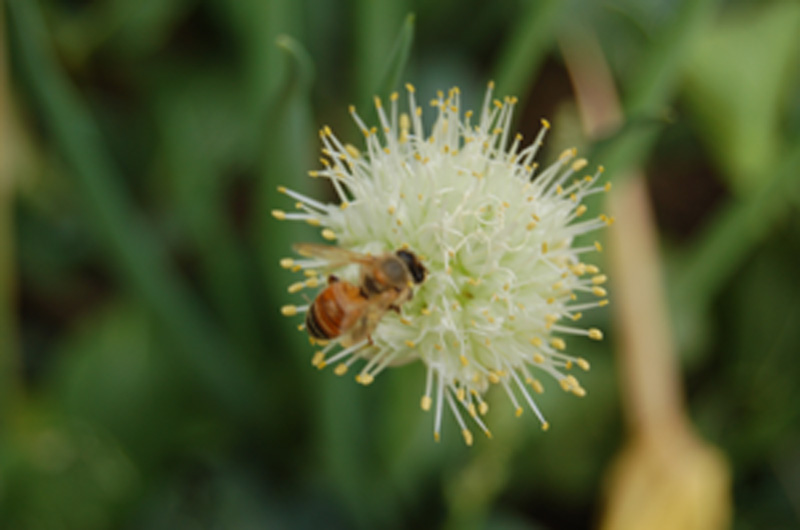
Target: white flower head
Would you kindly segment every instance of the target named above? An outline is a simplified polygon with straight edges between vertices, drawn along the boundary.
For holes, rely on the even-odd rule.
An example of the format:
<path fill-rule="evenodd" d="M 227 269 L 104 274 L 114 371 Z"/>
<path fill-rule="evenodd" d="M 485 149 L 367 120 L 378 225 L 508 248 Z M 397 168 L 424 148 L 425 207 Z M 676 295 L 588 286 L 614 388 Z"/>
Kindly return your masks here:
<path fill-rule="evenodd" d="M 351 106 L 350 113 L 366 139 L 363 150 L 340 142 L 328 126 L 321 130 L 323 169 L 311 171 L 310 176 L 329 179 L 340 203 L 324 203 L 283 187 L 278 189 L 296 201 L 298 212 L 272 211 L 277 219 L 298 220 L 323 228 L 321 235 L 343 249 L 375 255 L 406 248 L 420 256 L 429 274 L 397 312 L 387 311 L 368 339 L 352 345 L 333 339 L 314 355 L 313 364 L 319 368 L 331 365 L 340 376 L 358 362 L 357 382 L 369 385 L 383 369 L 419 359 L 428 366 L 421 408 L 434 411 L 434 438 L 439 441 L 444 408 L 451 410 L 468 445 L 472 443 L 470 422 L 491 437 L 483 417 L 489 408 L 484 396 L 491 386 L 501 387 L 519 416 L 527 405 L 546 429 L 548 424 L 532 396 L 544 390 L 539 378 L 543 374 L 556 379 L 563 389 L 581 397 L 586 393 L 570 369 L 589 367 L 587 360 L 566 354 L 566 336 L 580 336 L 601 340 L 601 330 L 576 325 L 583 311 L 607 304 L 604 276 L 595 265 L 584 262 L 584 255 L 602 250 L 599 243 L 581 247 L 572 246 L 575 237 L 612 223 L 608 216 L 585 218 L 584 197 L 609 189 L 597 184 L 602 168 L 589 175 L 581 173 L 588 163 L 572 150 L 565 151 L 554 164 L 539 172 L 534 157 L 550 124 L 544 120 L 536 140 L 526 145 L 509 131 L 516 98 L 493 99 L 491 82 L 478 117 L 461 110 L 460 92 L 456 87 L 430 101 L 438 116 L 429 133 L 425 132 L 413 85 L 407 85 L 409 113 L 400 112 L 397 93 L 392 94 L 388 110 L 375 98 L 380 127 L 368 127 Z M 306 273 L 306 280 L 290 285 L 289 292 L 325 284 L 317 274 L 330 264 L 321 259 L 286 259 L 281 266 Z M 359 283 L 358 266 L 337 269 L 336 275 L 355 284 Z M 291 316 L 308 310 L 309 306 L 285 306 L 282 313 Z"/>

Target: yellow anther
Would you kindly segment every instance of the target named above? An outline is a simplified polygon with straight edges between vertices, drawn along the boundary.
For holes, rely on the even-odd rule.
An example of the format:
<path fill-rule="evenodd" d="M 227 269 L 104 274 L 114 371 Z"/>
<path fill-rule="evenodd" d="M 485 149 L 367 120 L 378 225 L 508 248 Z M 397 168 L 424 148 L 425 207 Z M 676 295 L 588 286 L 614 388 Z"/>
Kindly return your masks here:
<path fill-rule="evenodd" d="M 318 366 L 322 363 L 324 362 L 325 354 L 321 351 L 317 351 L 313 356 L 311 362 L 312 366 Z"/>
<path fill-rule="evenodd" d="M 542 423 L 541 426 L 542 431 L 548 431 L 549 429 L 549 423 L 545 421 L 545 422 Z"/>
<path fill-rule="evenodd" d="M 598 307 L 603 307 L 609 304 L 609 300 L 605 299 L 606 300 L 600 300 L 598 303 Z"/>
<path fill-rule="evenodd" d="M 322 370 L 327 367 L 327 363 L 324 361 L 323 361 L 316 365 L 316 366 L 318 370 Z"/>
<path fill-rule="evenodd" d="M 425 411 L 429 411 L 431 407 L 432 403 L 432 400 L 430 396 L 425 395 L 421 398 L 420 405 L 422 410 Z"/>
<path fill-rule="evenodd" d="M 285 316 L 293 316 L 297 314 L 298 310 L 297 306 L 293 305 L 286 305 L 281 308 L 281 313 Z"/>
<path fill-rule="evenodd" d="M 557 338 L 554 338 L 550 341 L 552 346 L 558 350 L 562 350 L 566 349 L 566 344 L 564 340 L 560 338 L 556 337 Z"/>
<path fill-rule="evenodd" d="M 413 341 L 409 340 L 405 340 L 404 343 L 408 348 L 413 348 L 415 347 L 415 343 Z"/>
<path fill-rule="evenodd" d="M 607 294 L 607 290 L 599 286 L 596 286 L 592 288 L 592 292 L 595 296 L 602 297 L 606 296 Z"/>
<path fill-rule="evenodd" d="M 293 267 L 294 265 L 294 260 L 291 258 L 282 258 L 279 263 L 281 267 L 285 269 L 289 269 Z"/>
<path fill-rule="evenodd" d="M 521 416 L 523 412 L 523 408 L 519 406 L 515 409 L 515 415 L 516 417 L 520 417 Z"/>
<path fill-rule="evenodd" d="M 472 446 L 473 442 L 473 436 L 471 432 L 467 429 L 464 429 L 462 432 L 463 437 L 465 442 L 467 446 Z"/>
<path fill-rule="evenodd" d="M 498 376 L 495 372 L 489 372 L 488 377 L 489 381 L 493 384 L 497 384 L 500 382 L 500 378 Z"/>
<path fill-rule="evenodd" d="M 586 394 L 586 390 L 582 387 L 577 387 L 572 389 L 572 393 L 577 396 L 580 397 L 585 397 L 587 393 Z"/>
<path fill-rule="evenodd" d="M 611 182 L 607 182 L 604 187 L 604 189 L 606 192 L 610 191 L 612 187 L 612 183 Z"/>
<path fill-rule="evenodd" d="M 541 125 L 546 129 L 550 129 L 551 127 L 551 126 L 550 122 L 546 119 L 543 118 L 539 121 L 541 121 Z"/>
<path fill-rule="evenodd" d="M 588 163 L 586 159 L 582 158 L 575 160 L 572 165 L 573 172 L 574 171 L 579 171 L 585 167 Z"/>
<path fill-rule="evenodd" d="M 437 430 L 435 433 L 434 431 L 434 439 L 436 443 L 440 442 L 440 434 Z"/>
<path fill-rule="evenodd" d="M 345 374 L 348 370 L 348 365 L 344 363 L 340 363 L 335 367 L 334 372 L 336 375 L 341 376 Z"/>
<path fill-rule="evenodd" d="M 581 319 L 583 315 L 581 312 L 580 312 L 573 314 L 571 318 L 573 321 L 577 321 Z"/>
<path fill-rule="evenodd" d="M 353 158 L 359 158 L 360 156 L 360 151 L 353 145 L 348 143 L 344 146 L 347 153 Z"/>
<path fill-rule="evenodd" d="M 588 361 L 587 360 L 582 358 L 578 358 L 576 361 L 579 367 L 585 371 L 587 371 L 590 369 L 590 365 Z"/>
<path fill-rule="evenodd" d="M 547 253 L 548 249 L 548 245 L 547 242 L 542 242 L 541 246 L 541 250 L 542 254 L 543 254 Z"/>
<path fill-rule="evenodd" d="M 542 384 L 539 380 L 534 380 L 530 383 L 532 387 L 537 394 L 543 394 L 544 392 L 544 388 Z"/>
<path fill-rule="evenodd" d="M 597 274 L 601 271 L 600 270 L 597 266 L 593 265 L 586 265 L 586 272 L 593 275 Z"/>
<path fill-rule="evenodd" d="M 489 409 L 489 405 L 485 402 L 481 402 L 478 407 L 479 412 L 482 416 L 487 414 Z"/>
<path fill-rule="evenodd" d="M 312 178 L 316 178 L 319 176 L 319 172 L 315 170 L 311 170 L 307 172 L 308 176 Z"/>
<path fill-rule="evenodd" d="M 466 394 L 465 389 L 462 387 L 456 391 L 456 397 L 458 401 L 464 401 Z"/>
<path fill-rule="evenodd" d="M 603 339 L 603 334 L 601 330 L 597 328 L 590 328 L 588 331 L 588 335 L 590 339 L 599 341 Z"/>
<path fill-rule="evenodd" d="M 303 282 L 296 282 L 292 284 L 287 289 L 289 293 L 296 293 L 303 289 L 305 287 L 305 283 Z"/>
<path fill-rule="evenodd" d="M 469 362 L 469 361 L 463 354 L 459 356 L 459 359 L 461 363 L 464 367 L 468 366 Z"/>
<path fill-rule="evenodd" d="M 595 247 L 598 252 L 602 252 L 603 250 L 603 248 L 600 242 L 599 241 L 595 241 L 594 244 Z"/>
<path fill-rule="evenodd" d="M 539 347 L 541 347 L 542 343 L 543 343 L 541 338 L 537 337 L 534 337 L 530 339 L 530 343 L 534 346 Z"/>
<path fill-rule="evenodd" d="M 570 384 L 567 378 L 566 378 L 559 380 L 559 383 L 561 387 L 564 391 L 569 391 L 570 389 Z"/>
<path fill-rule="evenodd" d="M 473 418 L 477 416 L 477 411 L 475 406 L 474 403 L 469 403 L 467 407 L 468 412 Z"/>
<path fill-rule="evenodd" d="M 370 374 L 366 373 L 361 373 L 356 376 L 356 381 L 365 386 L 369 385 L 370 384 L 374 381 L 374 377 Z"/>
<path fill-rule="evenodd" d="M 592 278 L 592 283 L 596 285 L 599 285 L 604 283 L 608 280 L 606 275 L 597 275 Z"/>
<path fill-rule="evenodd" d="M 286 218 L 286 214 L 284 211 L 275 209 L 271 212 L 273 217 L 279 220 L 285 220 Z"/>
<path fill-rule="evenodd" d="M 322 230 L 321 234 L 323 238 L 327 240 L 332 240 L 330 241 L 337 239 L 337 237 L 334 231 L 328 228 Z"/>
<path fill-rule="evenodd" d="M 315 218 L 310 218 L 306 220 L 307 224 L 311 225 L 312 226 L 319 226 L 321 223 L 319 219 Z"/>
<path fill-rule="evenodd" d="M 543 355 L 539 353 L 535 353 L 533 357 L 533 361 L 537 364 L 542 364 L 546 361 Z"/>
<path fill-rule="evenodd" d="M 587 209 L 586 205 L 581 204 L 576 208 L 575 213 L 576 217 L 580 217 L 581 216 L 586 212 L 588 208 Z"/>

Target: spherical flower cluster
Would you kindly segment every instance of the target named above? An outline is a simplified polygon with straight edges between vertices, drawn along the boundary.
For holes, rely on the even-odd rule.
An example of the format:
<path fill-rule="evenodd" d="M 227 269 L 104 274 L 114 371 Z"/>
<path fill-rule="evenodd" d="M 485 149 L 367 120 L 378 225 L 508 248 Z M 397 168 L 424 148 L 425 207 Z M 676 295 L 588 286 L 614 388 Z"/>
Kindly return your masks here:
<path fill-rule="evenodd" d="M 605 215 L 588 219 L 583 199 L 610 187 L 597 184 L 602 168 L 590 174 L 580 174 L 587 164 L 573 149 L 565 151 L 554 164 L 539 172 L 534 157 L 550 124 L 543 119 L 539 134 L 530 145 L 509 131 L 516 98 L 493 99 L 491 83 L 477 119 L 470 110 L 462 114 L 459 89 L 454 88 L 430 101 L 437 115 L 430 132 L 426 133 L 413 86 L 407 85 L 408 113 L 399 111 L 399 94 L 392 94 L 388 110 L 375 98 L 380 127 L 368 127 L 351 106 L 350 113 L 366 139 L 363 150 L 341 142 L 327 126 L 321 130 L 323 168 L 309 172 L 311 177 L 328 179 L 338 197 L 338 204 L 324 203 L 284 187 L 278 189 L 296 201 L 297 212 L 272 211 L 277 219 L 303 221 L 322 228 L 322 237 L 344 249 L 375 255 L 406 248 L 420 256 L 429 274 L 397 312 L 387 311 L 368 338 L 353 345 L 331 339 L 314 355 L 312 363 L 319 368 L 334 365 L 335 374 L 344 375 L 352 364 L 362 361 L 355 380 L 366 385 L 386 368 L 421 359 L 428 369 L 421 402 L 422 410 L 434 410 L 434 438 L 439 441 L 444 408 L 451 411 L 468 445 L 472 443 L 470 421 L 490 437 L 484 418 L 489 408 L 484 395 L 492 385 L 503 389 L 518 416 L 526 405 L 537 416 L 544 430 L 549 426 L 532 396 L 544 391 L 540 376 L 554 377 L 563 389 L 581 397 L 586 393 L 570 370 L 576 366 L 587 371 L 588 361 L 565 353 L 567 336 L 582 336 L 599 341 L 602 331 L 577 325 L 583 311 L 607 304 L 604 274 L 582 257 L 602 250 L 599 243 L 573 247 L 574 238 L 613 222 Z M 303 273 L 305 279 L 288 287 L 290 292 L 323 287 L 331 264 L 320 258 L 282 259 L 281 266 Z M 357 285 L 359 267 L 336 264 L 336 275 Z M 309 306 L 287 305 L 281 310 L 288 317 L 308 311 Z"/>

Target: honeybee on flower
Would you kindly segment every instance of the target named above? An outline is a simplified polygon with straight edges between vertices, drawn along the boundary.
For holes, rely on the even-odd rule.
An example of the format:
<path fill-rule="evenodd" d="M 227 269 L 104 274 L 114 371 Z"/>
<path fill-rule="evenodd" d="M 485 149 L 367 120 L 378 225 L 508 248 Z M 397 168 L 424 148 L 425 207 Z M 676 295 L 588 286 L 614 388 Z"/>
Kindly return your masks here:
<path fill-rule="evenodd" d="M 335 373 L 342 375 L 358 362 L 357 382 L 369 385 L 385 368 L 419 360 L 428 366 L 420 404 L 424 411 L 434 410 L 434 439 L 440 440 L 444 409 L 450 409 L 468 446 L 474 441 L 470 424 L 491 436 L 484 418 L 489 408 L 484 396 L 491 385 L 502 387 L 518 416 L 527 405 L 546 431 L 549 425 L 532 396 L 544 391 L 540 376 L 555 378 L 563 389 L 581 397 L 587 393 L 570 371 L 575 366 L 588 371 L 588 361 L 565 353 L 567 336 L 602 340 L 602 331 L 577 325 L 584 311 L 606 305 L 605 275 L 583 257 L 602 250 L 600 244 L 573 246 L 574 238 L 612 223 L 609 216 L 589 217 L 582 199 L 610 188 L 598 183 L 602 168 L 583 175 L 587 162 L 572 149 L 563 152 L 556 162 L 540 172 L 534 158 L 550 125 L 545 119 L 535 141 L 524 146 L 521 135 L 512 135 L 510 128 L 516 98 L 493 99 L 491 82 L 477 118 L 470 110 L 462 114 L 460 92 L 456 87 L 430 101 L 437 115 L 430 132 L 425 132 L 413 85 L 407 85 L 408 112 L 400 112 L 399 93 L 392 93 L 388 110 L 375 98 L 379 126 L 368 127 L 351 106 L 350 113 L 366 140 L 362 149 L 341 142 L 327 126 L 321 129 L 323 168 L 309 172 L 311 177 L 329 179 L 339 204 L 324 203 L 282 186 L 279 191 L 296 201 L 297 211 L 273 210 L 276 219 L 302 221 L 322 228 L 321 236 L 341 251 L 330 255 L 386 256 L 403 250 L 418 259 L 426 275 L 403 292 L 402 301 L 390 308 L 386 303 L 368 325 L 368 333 L 322 335 L 308 328 L 320 347 L 311 362 L 320 369 L 333 364 Z M 282 259 L 281 266 L 304 273 L 305 279 L 289 286 L 291 294 L 310 287 L 320 293 L 332 286 L 319 275 L 334 273 L 349 285 L 349 303 L 375 302 L 364 280 L 363 263 L 332 259 L 326 252 L 306 252 L 304 256 Z M 281 312 L 288 316 L 320 310 L 315 297 L 308 305 L 284 305 Z M 306 323 L 320 315 L 306 316 Z"/>

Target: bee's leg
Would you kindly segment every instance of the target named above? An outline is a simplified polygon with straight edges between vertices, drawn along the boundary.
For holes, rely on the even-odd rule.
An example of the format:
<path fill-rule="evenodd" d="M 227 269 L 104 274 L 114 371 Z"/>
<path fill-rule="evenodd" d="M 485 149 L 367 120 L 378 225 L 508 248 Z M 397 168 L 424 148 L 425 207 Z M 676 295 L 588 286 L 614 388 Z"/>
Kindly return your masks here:
<path fill-rule="evenodd" d="M 389 306 L 389 309 L 397 313 L 398 314 L 400 314 L 400 307 L 397 305 L 393 304 Z"/>
<path fill-rule="evenodd" d="M 327 279 L 328 280 L 328 284 L 332 284 L 340 281 L 340 280 L 337 276 L 333 275 L 329 275 Z"/>
<path fill-rule="evenodd" d="M 371 335 L 372 334 L 368 334 L 367 336 L 368 346 L 373 346 L 373 341 Z"/>

